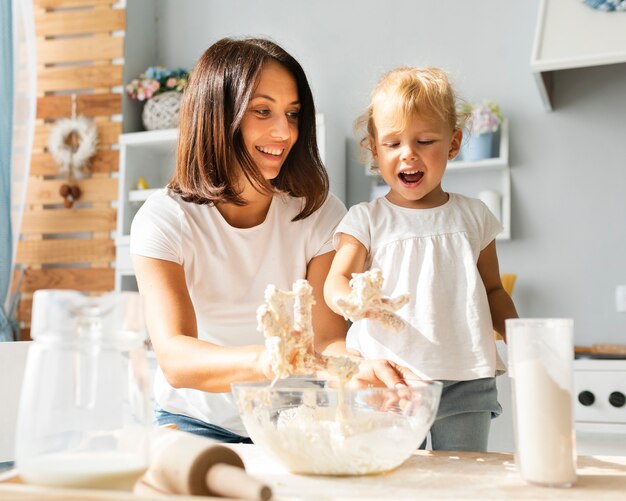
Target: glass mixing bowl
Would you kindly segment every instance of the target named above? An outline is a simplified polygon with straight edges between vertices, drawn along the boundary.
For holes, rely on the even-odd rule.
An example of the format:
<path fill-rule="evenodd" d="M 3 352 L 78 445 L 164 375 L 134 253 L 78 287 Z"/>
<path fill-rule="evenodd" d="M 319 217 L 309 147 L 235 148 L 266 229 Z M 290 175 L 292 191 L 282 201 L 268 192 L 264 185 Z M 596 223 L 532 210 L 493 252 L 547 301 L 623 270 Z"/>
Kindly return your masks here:
<path fill-rule="evenodd" d="M 407 388 L 394 388 L 338 389 L 335 381 L 299 378 L 280 379 L 273 388 L 269 382 L 233 383 L 232 389 L 243 422 L 254 443 L 270 451 L 291 472 L 303 474 L 334 475 L 356 475 L 377 473 L 390 470 L 402 464 L 423 442 L 436 416 L 441 394 L 442 384 L 435 381 L 414 381 Z"/>

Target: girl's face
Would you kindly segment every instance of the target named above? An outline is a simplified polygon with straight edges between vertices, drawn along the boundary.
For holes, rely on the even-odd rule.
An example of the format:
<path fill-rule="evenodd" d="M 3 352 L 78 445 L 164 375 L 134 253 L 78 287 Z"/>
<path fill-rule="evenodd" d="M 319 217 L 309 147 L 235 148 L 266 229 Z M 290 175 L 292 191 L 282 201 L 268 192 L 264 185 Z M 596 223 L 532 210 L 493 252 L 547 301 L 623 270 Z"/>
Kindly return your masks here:
<path fill-rule="evenodd" d="M 408 121 L 405 130 L 397 131 L 397 112 L 395 107 L 383 101 L 375 106 L 373 116 L 376 134 L 369 140 L 373 156 L 377 162 L 381 175 L 391 190 L 386 196 L 389 201 L 399 206 L 410 208 L 431 208 L 444 204 L 448 198 L 440 185 L 448 161 L 458 153 L 463 133 L 458 129 L 451 132 L 448 125 L 440 118 L 435 115 L 415 115 Z"/>
<path fill-rule="evenodd" d="M 260 74 L 260 78 L 251 98 L 248 108 L 241 123 L 241 131 L 244 143 L 248 152 L 265 178 L 269 180 L 277 177 L 284 162 L 298 137 L 298 118 L 300 106 L 297 84 L 295 79 L 290 72 L 277 62 L 269 61 L 264 66 Z"/>

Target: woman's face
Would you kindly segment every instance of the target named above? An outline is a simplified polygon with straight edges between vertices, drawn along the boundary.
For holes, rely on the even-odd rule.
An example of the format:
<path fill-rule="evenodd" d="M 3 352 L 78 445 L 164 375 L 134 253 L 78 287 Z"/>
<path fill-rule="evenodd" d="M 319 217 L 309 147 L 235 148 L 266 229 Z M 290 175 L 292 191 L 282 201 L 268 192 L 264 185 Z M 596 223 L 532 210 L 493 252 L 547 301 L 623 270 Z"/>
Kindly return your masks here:
<path fill-rule="evenodd" d="M 269 61 L 264 65 L 256 88 L 253 93 L 247 110 L 241 123 L 241 131 L 244 143 L 249 154 L 256 164 L 265 179 L 270 180 L 277 177 L 284 162 L 298 137 L 298 118 L 300 107 L 297 85 L 296 81 L 290 72 L 277 62 Z"/>

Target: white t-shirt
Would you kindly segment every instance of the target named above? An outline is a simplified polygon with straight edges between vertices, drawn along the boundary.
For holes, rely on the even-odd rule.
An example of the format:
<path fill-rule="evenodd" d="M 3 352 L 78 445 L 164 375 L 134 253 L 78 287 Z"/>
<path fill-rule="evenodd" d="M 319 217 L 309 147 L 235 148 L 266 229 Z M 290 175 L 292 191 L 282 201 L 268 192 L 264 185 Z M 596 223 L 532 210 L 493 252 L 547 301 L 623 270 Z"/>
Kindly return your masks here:
<path fill-rule="evenodd" d="M 383 294 L 393 297 L 409 292 L 411 301 L 397 312 L 406 322 L 406 327 L 398 333 L 383 328 L 379 323 L 365 319 L 354 323 L 348 333 L 347 348 L 360 352 L 365 358 L 386 358 L 408 367 L 421 377 L 432 379 L 469 380 L 495 376 L 497 357 L 492 322 L 485 288 L 477 267 L 479 254 L 503 228 L 481 200 L 450 193 L 449 200 L 439 207 L 428 209 L 414 209 L 399 207 L 383 197 L 353 206 L 337 228 L 334 239 L 336 247 L 341 232 L 352 235 L 369 250 L 365 269 L 380 268 L 384 276 Z"/>
<path fill-rule="evenodd" d="M 167 189 L 162 189 L 150 196 L 138 212 L 132 223 L 130 250 L 132 254 L 175 262 L 183 266 L 187 285 L 195 311 L 199 338 L 222 346 L 238 346 L 264 343 L 263 334 L 257 330 L 256 310 L 264 301 L 264 291 L 268 283 L 289 291 L 294 281 L 305 278 L 308 263 L 315 257 L 333 251 L 332 242 L 333 231 L 346 212 L 345 205 L 331 193 L 322 207 L 309 217 L 295 222 L 290 221 L 300 211 L 302 200 L 285 195 L 274 196 L 265 221 L 258 226 L 243 229 L 230 226 L 214 206 L 189 203 Z M 220 426 L 240 435 L 247 436 L 230 393 L 210 393 L 192 389 L 176 389 L 169 385 L 159 368 L 155 378 L 155 398 L 159 406 L 169 412 L 185 415 Z"/>

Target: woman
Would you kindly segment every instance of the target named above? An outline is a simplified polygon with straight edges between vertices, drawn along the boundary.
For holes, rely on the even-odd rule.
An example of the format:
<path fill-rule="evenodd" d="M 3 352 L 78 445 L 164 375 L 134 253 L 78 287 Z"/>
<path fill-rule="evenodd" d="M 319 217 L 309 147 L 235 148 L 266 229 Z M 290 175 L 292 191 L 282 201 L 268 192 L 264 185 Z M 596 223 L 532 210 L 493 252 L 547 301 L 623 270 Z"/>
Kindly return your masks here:
<path fill-rule="evenodd" d="M 231 382 L 261 380 L 273 377 L 262 335 L 257 329 L 255 313 L 268 283 L 288 290 L 296 279 L 307 278 L 314 290 L 313 326 L 316 350 L 327 355 L 345 355 L 346 321 L 328 308 L 323 299 L 323 285 L 333 257 L 331 234 L 346 211 L 342 203 L 328 191 L 328 178 L 318 154 L 315 131 L 315 110 L 310 87 L 299 63 L 275 43 L 261 39 L 222 39 L 207 49 L 192 72 L 182 100 L 176 170 L 168 187 L 151 196 L 137 213 L 131 229 L 131 253 L 140 291 L 145 298 L 148 327 L 159 365 L 155 380 L 156 424 L 177 424 L 180 429 L 229 442 L 249 442 L 230 392 Z M 383 360 L 363 362 L 352 384 L 403 384 L 403 369 Z"/>

